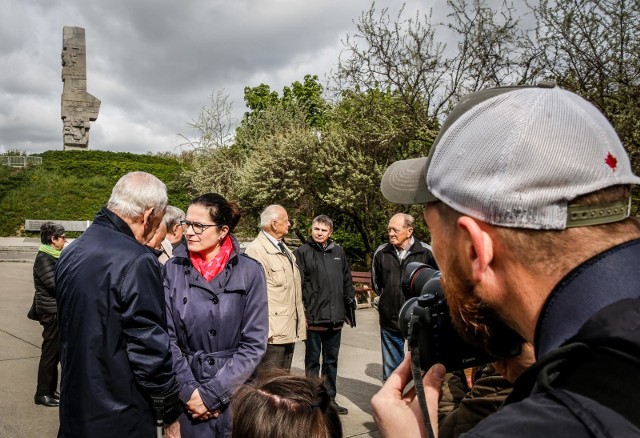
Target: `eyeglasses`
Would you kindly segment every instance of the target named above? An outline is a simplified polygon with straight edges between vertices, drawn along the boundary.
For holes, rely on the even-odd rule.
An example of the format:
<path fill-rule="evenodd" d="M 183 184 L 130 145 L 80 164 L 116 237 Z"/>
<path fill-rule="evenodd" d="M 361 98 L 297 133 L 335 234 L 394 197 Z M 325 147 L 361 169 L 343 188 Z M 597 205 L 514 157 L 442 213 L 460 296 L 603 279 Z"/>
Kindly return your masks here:
<path fill-rule="evenodd" d="M 214 224 L 205 224 L 197 223 L 185 220 L 180 220 L 180 224 L 182 227 L 184 232 L 188 231 L 189 227 L 192 227 L 195 234 L 199 235 L 203 233 L 207 228 L 212 227 L 221 227 L 224 225 Z"/>

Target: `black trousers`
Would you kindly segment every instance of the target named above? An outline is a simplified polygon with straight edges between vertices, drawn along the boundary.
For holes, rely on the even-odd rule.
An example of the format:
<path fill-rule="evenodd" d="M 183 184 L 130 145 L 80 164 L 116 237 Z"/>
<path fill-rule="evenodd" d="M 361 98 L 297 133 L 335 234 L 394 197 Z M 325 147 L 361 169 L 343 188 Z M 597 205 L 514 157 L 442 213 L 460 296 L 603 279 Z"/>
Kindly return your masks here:
<path fill-rule="evenodd" d="M 57 389 L 58 381 L 59 345 L 59 332 L 57 318 L 57 314 L 41 314 L 39 321 L 43 328 L 43 339 L 41 356 L 39 364 L 38 371 L 36 395 L 42 396 L 45 395 L 52 396 Z"/>
<path fill-rule="evenodd" d="M 307 330 L 307 338 L 305 342 L 305 375 L 310 376 L 317 377 L 321 374 L 324 378 L 325 386 L 327 393 L 331 399 L 335 399 L 337 391 L 336 385 L 338 362 L 338 357 L 340 346 L 342 330 L 331 330 L 319 331 Z M 320 364 L 320 358 L 322 355 L 322 367 Z"/>
<path fill-rule="evenodd" d="M 278 368 L 290 371 L 294 352 L 295 343 L 288 343 L 286 344 L 268 344 L 266 352 L 258 368 L 258 373 L 261 373 L 269 369 Z"/>

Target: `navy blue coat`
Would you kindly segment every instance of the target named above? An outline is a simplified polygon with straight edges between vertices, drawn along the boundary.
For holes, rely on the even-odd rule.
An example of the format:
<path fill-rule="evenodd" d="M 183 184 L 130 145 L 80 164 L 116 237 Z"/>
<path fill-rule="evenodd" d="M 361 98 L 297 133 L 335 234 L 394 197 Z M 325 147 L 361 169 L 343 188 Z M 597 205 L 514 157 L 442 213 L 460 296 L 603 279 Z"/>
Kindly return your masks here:
<path fill-rule="evenodd" d="M 184 245 L 179 246 L 165 265 L 165 294 L 169 332 L 171 337 L 174 366 L 181 386 L 180 397 L 186 404 L 197 387 L 204 403 L 211 409 L 222 409 L 219 418 L 206 421 L 193 420 L 187 413 L 180 417 L 182 437 L 201 437 L 230 436 L 231 426 L 230 398 L 239 386 L 252 377 L 266 350 L 269 326 L 266 281 L 263 269 L 257 261 L 239 252 L 237 241 L 231 236 L 234 246 L 234 251 L 223 271 L 208 283 L 192 265 Z"/>
<path fill-rule="evenodd" d="M 178 387 L 172 365 L 163 294 L 161 266 L 154 254 L 145 246 L 136 241 L 128 225 L 110 210 L 103 208 L 96 216 L 92 225 L 63 251 L 56 268 L 56 278 L 62 366 L 59 437 L 151 437 L 155 435 L 154 416 L 148 395 L 177 393 Z"/>

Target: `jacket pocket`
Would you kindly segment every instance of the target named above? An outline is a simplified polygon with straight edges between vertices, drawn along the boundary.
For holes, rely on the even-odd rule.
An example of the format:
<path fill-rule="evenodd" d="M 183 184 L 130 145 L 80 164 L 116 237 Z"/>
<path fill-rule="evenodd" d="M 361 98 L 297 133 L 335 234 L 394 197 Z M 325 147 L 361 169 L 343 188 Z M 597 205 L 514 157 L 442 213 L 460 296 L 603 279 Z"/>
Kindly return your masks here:
<path fill-rule="evenodd" d="M 268 271 L 269 275 L 267 279 L 271 286 L 279 288 L 284 287 L 286 280 L 286 276 L 284 268 L 281 266 L 270 266 Z"/>
<path fill-rule="evenodd" d="M 269 306 L 269 317 L 270 333 L 272 334 L 274 342 L 287 340 L 287 341 L 295 336 L 295 328 L 293 324 L 294 319 L 292 316 L 293 311 L 290 306 L 282 305 Z"/>

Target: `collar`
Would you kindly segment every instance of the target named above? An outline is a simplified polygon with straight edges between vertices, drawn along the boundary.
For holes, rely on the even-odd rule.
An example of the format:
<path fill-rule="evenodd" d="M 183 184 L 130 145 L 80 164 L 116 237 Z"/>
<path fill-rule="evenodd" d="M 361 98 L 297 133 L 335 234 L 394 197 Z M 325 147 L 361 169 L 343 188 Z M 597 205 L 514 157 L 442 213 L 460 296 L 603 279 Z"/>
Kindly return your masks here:
<path fill-rule="evenodd" d="M 106 207 L 102 207 L 95 217 L 94 222 L 112 227 L 124 234 L 127 235 L 135 240 L 135 237 L 129 225 L 114 212 Z"/>
<path fill-rule="evenodd" d="M 323 246 L 312 239 L 308 242 L 309 245 L 317 250 L 324 252 L 331 250 L 334 246 L 334 242 L 330 237 L 327 241 L 326 246 L 323 247 Z"/>
<path fill-rule="evenodd" d="M 537 358 L 543 358 L 546 354 L 555 349 L 574 336 L 593 315 L 608 305 L 626 298 L 640 298 L 640 281 L 640 238 L 616 246 L 593 257 L 575 268 L 564 277 L 554 288 L 543 306 L 536 328 L 534 344 Z"/>
<path fill-rule="evenodd" d="M 392 245 L 394 250 L 395 250 L 396 254 L 399 258 L 402 258 L 408 254 L 415 243 L 415 240 L 413 236 L 411 236 L 409 243 L 406 247 L 407 248 L 399 248 Z"/>
<path fill-rule="evenodd" d="M 280 251 L 279 244 L 282 241 L 280 241 L 276 239 L 268 233 L 263 230 L 264 231 L 261 231 L 268 240 Z"/>

